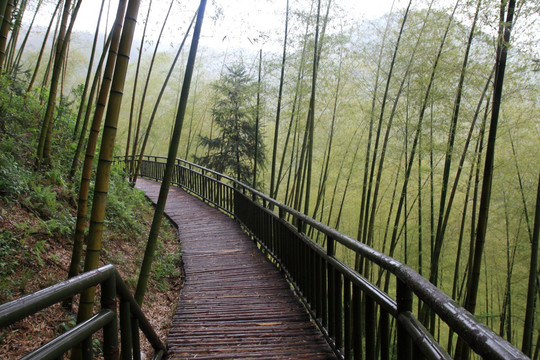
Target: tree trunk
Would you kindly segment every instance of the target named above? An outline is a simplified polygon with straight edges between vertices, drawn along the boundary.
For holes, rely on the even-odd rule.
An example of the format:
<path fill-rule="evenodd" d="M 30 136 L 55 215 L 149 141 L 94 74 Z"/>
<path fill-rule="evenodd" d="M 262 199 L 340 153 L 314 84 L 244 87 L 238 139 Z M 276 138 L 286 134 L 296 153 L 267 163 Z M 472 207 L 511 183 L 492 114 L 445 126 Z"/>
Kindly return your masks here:
<path fill-rule="evenodd" d="M 189 123 L 188 127 L 189 129 L 186 141 L 186 145 L 185 152 L 183 158 L 189 161 L 188 156 L 195 138 L 196 134 L 200 134 L 200 126 L 204 121 L 204 114 L 198 123 L 199 124 L 194 124 L 195 109 L 197 102 L 197 90 L 200 77 L 200 72 L 196 75 L 195 83 L 192 98 L 192 104 Z M 206 107 L 203 112 L 206 113 Z"/>
<path fill-rule="evenodd" d="M 0 0 L 0 27 L 2 26 L 6 9 L 8 4 L 9 0 Z"/>
<path fill-rule="evenodd" d="M 143 90 L 139 107 L 137 122 L 137 130 L 136 135 L 134 139 L 134 144 L 132 156 L 132 163 L 135 159 L 136 154 L 137 156 L 136 146 L 139 140 L 139 130 L 142 123 L 143 117 L 143 112 L 146 99 L 146 96 L 157 53 L 164 29 L 170 14 L 174 1 L 171 1 L 168 10 L 164 19 L 162 27 L 155 45 L 153 54 L 150 63 Z M 134 171 L 135 167 L 133 165 L 131 169 L 132 171 L 131 178 L 133 183 L 135 184 L 138 173 L 138 168 Z M 151 125 L 148 125 L 145 137 L 146 139 L 149 135 Z M 141 157 L 144 155 L 144 148 L 141 147 L 139 152 Z M 148 23 L 148 17 L 147 20 Z"/>
<path fill-rule="evenodd" d="M 482 258 L 485 241 L 491 195 L 496 138 L 504 77 L 506 65 L 507 53 L 513 21 L 516 0 L 509 0 L 506 20 L 504 24 L 504 34 L 499 41 L 497 52 L 496 70 L 495 74 L 492 111 L 487 145 L 479 213 L 474 250 L 474 255 L 471 270 L 471 276 L 467 288 L 467 294 L 464 306 L 468 311 L 474 314 L 476 307 L 476 301 L 478 289 Z M 469 349 L 462 341 L 460 346 L 457 347 L 461 358 L 468 359 L 469 355 Z"/>
<path fill-rule="evenodd" d="M 121 0 L 118 4 L 118 8 L 115 22 L 112 27 L 110 37 L 111 41 L 110 45 L 102 83 L 94 115 L 90 134 L 88 139 L 85 158 L 81 175 L 81 180 L 78 197 L 77 215 L 72 256 L 68 275 L 68 279 L 79 274 L 79 264 L 81 259 L 87 219 L 87 212 L 89 191 L 92 174 L 92 167 L 102 120 L 108 98 L 117 56 L 124 19 L 127 2 L 127 0 Z"/>
<path fill-rule="evenodd" d="M 501 313 L 499 317 L 500 322 L 499 333 L 501 337 L 505 337 L 512 344 L 512 307 L 511 303 L 512 293 L 512 276 L 517 246 L 516 245 L 516 240 L 512 245 L 510 241 L 510 234 L 509 229 L 510 225 L 507 196 L 504 190 L 503 191 L 504 204 L 506 239 L 506 281 L 502 307 Z M 486 314 L 490 314 L 489 313 L 486 309 Z"/>
<path fill-rule="evenodd" d="M 90 56 L 87 73 L 82 94 L 76 121 L 75 127 L 72 138 L 75 139 L 79 131 L 81 118 L 85 107 L 87 93 L 90 81 L 93 68 L 93 64 L 98 38 L 99 32 L 105 1 L 106 0 L 102 0 L 94 37 L 93 43 Z"/>
<path fill-rule="evenodd" d="M 167 162 L 158 199 L 143 261 L 135 295 L 135 300 L 142 306 L 153 259 L 165 206 L 168 194 L 177 153 L 187 104 L 191 80 L 204 16 L 206 0 L 201 0 L 194 30 L 193 38 L 186 68 L 182 90 L 172 138 L 169 148 Z"/>
<path fill-rule="evenodd" d="M 13 73 L 15 77 L 19 68 L 21 59 L 27 42 L 32 29 L 36 18 L 40 8 L 43 2 L 43 0 L 39 0 L 35 11 L 29 26 L 22 43 L 19 49 L 15 58 L 13 68 Z M 53 17 L 54 19 L 54 14 Z"/>
<path fill-rule="evenodd" d="M 131 175 L 133 183 L 135 183 L 137 179 L 143 159 L 144 154 L 145 150 L 157 111 L 163 95 L 165 91 L 166 87 L 176 65 L 177 61 L 186 41 L 192 26 L 196 18 L 197 13 L 195 13 L 177 52 L 177 53 L 164 82 L 161 89 L 155 104 L 150 118 L 148 124 L 143 141 L 137 163 L 136 168 L 133 169 Z M 134 157 L 137 154 L 133 154 Z"/>
<path fill-rule="evenodd" d="M 456 260 L 454 268 L 454 273 L 452 287 L 452 294 L 451 296 L 455 301 L 460 302 L 462 291 L 462 284 L 458 293 L 458 283 L 460 278 L 461 264 L 461 256 L 463 240 L 465 236 L 465 228 L 468 210 L 470 189 L 472 185 L 475 172 L 476 170 L 477 173 L 480 166 L 480 162 L 483 144 L 484 132 L 487 119 L 487 113 L 490 103 L 489 96 L 486 103 L 485 112 L 481 123 L 479 135 L 477 139 L 469 176 L 467 182 L 463 208 L 462 212 L 460 229 L 458 239 L 458 247 L 456 255 Z M 453 337 L 454 333 L 450 329 L 448 339 L 448 352 L 451 353 L 453 346 Z M 467 270 L 469 268 L 468 263 L 463 273 L 463 278 L 466 278 Z M 485 92 L 491 83 L 491 76 L 486 83 Z M 476 113 L 480 111 L 481 102 L 479 102 Z M 469 252 L 469 258 L 473 258 L 472 257 Z M 476 199 L 476 191 L 474 197 Z M 475 212 L 474 208 L 471 212 Z"/>
<path fill-rule="evenodd" d="M 387 124 L 379 159 L 378 168 L 371 203 L 371 208 L 369 216 L 367 239 L 368 243 L 373 245 L 374 231 L 374 225 L 377 208 L 378 196 L 388 142 L 400 96 L 402 92 L 404 84 L 408 76 L 414 56 L 419 45 L 420 41 L 426 22 L 431 10 L 431 2 L 423 24 L 418 37 L 407 66 L 406 71 L 403 77 L 396 95 Z M 390 248 L 390 254 L 392 254 L 398 240 L 397 232 L 404 200 L 404 195 L 406 191 L 412 165 L 410 161 L 409 163 L 406 176 L 407 181 L 403 183 L 402 191 L 396 212 L 392 237 Z M 384 112 L 382 110 L 379 122 L 382 125 Z M 417 141 L 417 137 L 413 144 L 413 150 L 416 150 Z M 404 17 L 403 26 L 405 23 L 409 7 L 408 7 Z M 418 123 L 417 135 L 421 127 L 421 123 Z M 413 154 L 410 158 L 410 160 L 414 159 Z M 396 46 L 396 51 L 398 50 L 398 46 Z M 374 160 L 376 158 L 374 153 Z"/>
<path fill-rule="evenodd" d="M 98 167 L 96 173 L 96 180 L 93 200 L 84 270 L 86 272 L 98 268 L 101 249 L 102 234 L 104 229 L 105 211 L 107 199 L 111 165 L 112 161 L 118 120 L 122 99 L 132 42 L 136 24 L 140 0 L 130 0 L 127 9 L 113 77 L 111 87 L 101 144 Z M 80 323 L 90 318 L 93 308 L 95 287 L 85 290 L 81 295 L 77 322 Z"/>
<path fill-rule="evenodd" d="M 67 51 L 67 45 L 69 42 L 70 33 L 73 26 L 82 0 L 78 1 L 74 9 L 68 29 L 68 23 L 70 12 L 71 0 L 66 0 L 64 7 L 60 29 L 56 43 L 56 52 L 53 71 L 46 112 L 43 120 L 42 125 L 37 152 L 37 161 L 48 163 L 50 155 L 50 144 L 52 133 L 52 126 L 56 104 L 57 91 L 65 56 Z"/>
<path fill-rule="evenodd" d="M 164 29 L 174 3 L 172 0 L 171 2 L 166 15 L 159 35 L 154 50 L 147 75 L 139 109 L 137 131 L 134 141 L 134 146 L 132 156 L 132 162 L 130 178 L 133 184 L 135 184 L 145 150 L 146 145 L 151 129 L 154 118 L 157 111 L 158 105 L 154 107 L 152 115 L 147 127 L 143 143 L 139 152 L 139 160 L 136 167 L 134 164 L 135 158 L 137 154 L 135 147 L 138 141 L 139 126 L 142 122 L 143 111 L 148 87 L 155 60 Z M 189 32 L 189 28 L 180 47 L 181 50 Z M 164 85 L 161 90 L 164 90 Z M 170 71 L 172 73 L 172 67 Z M 158 100 L 157 104 L 159 104 Z"/>
<path fill-rule="evenodd" d="M 6 71 L 9 75 L 13 73 L 13 67 L 16 53 L 16 49 L 22 21 L 22 18 L 26 9 L 27 0 L 21 0 L 17 5 L 18 9 L 13 15 L 13 20 L 14 20 L 11 32 L 11 36 L 8 43 L 6 55 L 5 66 Z"/>
<path fill-rule="evenodd" d="M 276 167 L 277 147 L 278 143 L 279 127 L 281 108 L 281 104 L 283 91 L 286 54 L 287 43 L 288 33 L 289 11 L 289 0 L 287 0 L 286 4 L 285 27 L 284 34 L 283 51 L 281 65 L 280 80 L 278 94 L 276 116 L 275 126 L 274 133 L 272 158 L 271 171 L 270 180 L 271 178 L 270 189 L 270 197 L 275 198 L 276 189 L 275 188 L 275 173 Z"/>
<path fill-rule="evenodd" d="M 308 179 L 306 189 L 304 207 L 304 212 L 308 211 L 309 205 L 309 198 L 311 175 L 311 164 L 312 160 L 311 155 L 313 150 L 312 143 L 312 135 L 314 118 L 315 96 L 317 76 L 318 60 L 318 50 L 320 19 L 321 0 L 317 0 L 317 7 L 313 56 L 312 75 L 311 84 L 311 91 L 306 126 L 303 142 L 295 178 L 296 186 L 294 189 L 294 203 L 293 207 L 299 211 L 302 211 L 301 204 L 301 197 L 304 196 L 304 185 L 307 177 Z"/>
<path fill-rule="evenodd" d="M 46 161 L 44 154 L 44 151 L 49 125 L 53 120 L 56 103 L 57 91 L 61 75 L 61 72 L 64 61 L 65 52 L 68 46 L 64 46 L 70 13 L 71 7 L 71 0 L 65 0 L 60 26 L 53 48 L 55 49 L 54 62 L 48 101 L 44 118 L 42 124 L 37 151 L 37 160 L 40 162 Z M 49 62 L 49 66 L 53 63 L 52 58 L 53 51 L 51 49 L 51 59 Z"/>
<path fill-rule="evenodd" d="M 59 1 L 56 6 L 54 11 L 52 15 L 44 37 L 36 63 L 36 65 L 31 79 L 30 80 L 27 90 L 27 94 L 31 91 L 36 78 L 44 52 L 49 35 L 57 13 L 59 9 L 62 2 L 63 1 Z"/>
<path fill-rule="evenodd" d="M 292 169 L 294 168 L 293 161 L 297 136 L 298 122 L 298 114 L 295 113 L 300 106 L 302 96 L 301 95 L 301 86 L 304 74 L 305 59 L 307 52 L 307 41 L 304 41 L 302 47 L 297 78 L 296 77 L 295 91 L 293 100 L 290 120 L 286 138 L 283 150 L 279 169 L 274 190 L 273 197 L 277 199 L 281 180 L 282 172 L 284 167 L 288 144 L 290 139 L 291 129 L 294 122 L 295 129 L 293 136 L 293 141 L 291 153 L 291 159 L 289 165 L 288 179 L 287 182 L 285 198 L 284 202 L 287 204 L 287 198 L 293 196 L 293 191 L 289 192 Z M 308 36 L 310 24 L 309 18 L 307 19 L 304 35 L 304 39 Z M 313 0 L 311 3 L 310 15 L 313 9 Z M 295 114 L 296 116 L 296 123 L 295 120 Z"/>
<path fill-rule="evenodd" d="M 0 73 L 2 73 L 3 68 L 6 55 L 6 51 L 7 39 L 10 31 L 11 25 L 11 21 L 14 4 L 13 0 L 8 0 L 6 4 L 1 5 L 6 7 L 3 13 L 3 20 L 0 29 Z"/>
<path fill-rule="evenodd" d="M 334 135 L 335 127 L 335 123 L 337 114 L 338 102 L 339 95 L 341 88 L 341 75 L 343 52 L 343 47 L 341 47 L 339 53 L 339 62 L 337 76 L 337 83 L 335 92 L 333 109 L 332 114 L 332 118 L 330 128 L 330 133 L 328 139 L 328 144 L 326 149 L 325 160 L 323 163 L 323 167 L 321 171 L 321 177 L 319 182 L 317 199 L 316 200 L 315 207 L 313 211 L 313 218 L 316 219 L 316 214 L 322 201 L 324 197 L 328 175 L 330 161 L 331 159 L 332 147 Z"/>
<path fill-rule="evenodd" d="M 313 159 L 314 137 L 315 109 L 317 80 L 319 64 L 321 56 L 324 36 L 332 1 L 330 0 L 328 2 L 326 13 L 323 22 L 321 33 L 319 39 L 319 24 L 320 2 L 319 3 L 317 13 L 317 21 L 315 37 L 312 82 L 312 88 L 307 121 L 309 125 L 308 132 L 308 137 L 307 158 L 306 156 L 307 165 L 306 182 L 304 208 L 304 214 L 309 214 L 311 189 L 312 173 Z"/>
<path fill-rule="evenodd" d="M 408 5 L 404 14 L 399 32 L 398 38 L 396 42 L 388 74 L 379 118 L 371 164 L 367 182 L 367 189 L 364 203 L 365 203 L 364 217 L 360 222 L 362 225 L 362 235 L 358 240 L 365 243 L 369 246 L 371 245 L 368 234 L 369 230 L 370 214 L 368 210 L 371 203 L 371 196 L 373 181 L 378 149 L 382 127 L 382 123 L 384 116 L 385 108 L 396 57 L 398 51 L 401 38 L 408 14 L 412 1 L 409 1 Z M 355 267 L 359 272 L 363 266 L 362 258 L 357 255 L 355 263 Z M 364 275 L 367 275 L 367 270 L 366 268 Z"/>
<path fill-rule="evenodd" d="M 55 28 L 53 35 L 52 45 L 50 51 L 47 64 L 41 84 L 40 95 L 40 102 L 43 106 L 45 98 L 44 89 L 48 86 L 49 80 L 55 57 L 55 52 L 57 37 L 59 30 L 62 17 L 62 13 L 58 12 L 56 21 Z"/>
<path fill-rule="evenodd" d="M 459 115 L 463 88 L 470 50 L 474 36 L 477 21 L 482 0 L 478 0 L 475 16 L 470 30 L 462 65 L 456 95 L 453 107 L 453 111 L 451 120 L 447 146 L 445 156 L 445 161 L 441 189 L 438 220 L 434 248 L 431 260 L 430 276 L 429 279 L 436 287 L 437 285 L 439 259 L 442 247 L 447 221 L 445 221 L 445 212 L 449 213 L 453 199 L 454 190 L 448 201 L 448 209 L 446 209 L 447 193 L 449 180 L 449 176 L 452 160 L 457 124 Z M 462 169 L 458 166 L 458 172 L 455 178 L 455 189 Z M 464 152 L 465 153 L 469 142 L 468 140 Z"/>
<path fill-rule="evenodd" d="M 367 195 L 369 171 L 369 165 L 371 154 L 371 146 L 373 134 L 373 126 L 375 122 L 375 109 L 377 101 L 377 96 L 384 48 L 389 29 L 390 29 L 390 22 L 394 4 L 394 1 L 387 17 L 387 21 L 383 35 L 381 46 L 379 52 L 378 60 L 375 79 L 375 83 L 372 97 L 369 126 L 365 157 L 362 186 L 361 202 L 360 206 L 359 221 L 357 233 L 357 241 L 365 241 L 365 221 L 367 202 Z M 361 269 L 361 257 L 357 255 L 355 261 L 355 269 Z"/>
<path fill-rule="evenodd" d="M 534 327 L 534 319 L 536 307 L 537 287 L 537 280 L 540 273 L 538 266 L 539 239 L 540 225 L 540 175 L 539 175 L 536 204 L 533 233 L 531 240 L 531 255 L 529 273 L 526 310 L 525 315 L 522 349 L 527 356 L 532 356 L 532 338 Z"/>
<path fill-rule="evenodd" d="M 147 11 L 145 24 L 143 30 L 138 57 L 132 96 L 129 120 L 127 141 L 126 148 L 126 159 L 128 155 L 128 150 L 132 144 L 130 144 L 131 138 L 131 133 L 133 126 L 133 120 L 135 108 L 136 94 L 140 69 L 140 66 L 143 54 L 145 38 L 152 4 L 152 0 L 150 0 Z M 132 156 L 130 164 L 128 168 L 128 172 L 130 175 L 130 181 L 133 182 L 132 176 L 135 164 L 135 159 L 136 151 L 140 128 L 140 122 L 137 122 L 136 131 L 133 140 L 133 145 Z"/>
<path fill-rule="evenodd" d="M 257 169 L 258 161 L 259 135 L 260 109 L 260 103 L 261 81 L 262 55 L 262 49 L 260 49 L 259 56 L 258 76 L 257 89 L 256 111 L 255 122 L 256 120 L 255 128 L 256 126 L 255 132 L 256 130 L 255 139 L 255 154 L 254 159 L 253 178 L 252 187 L 255 189 L 257 185 Z"/>
<path fill-rule="evenodd" d="M 79 159 L 85 142 L 89 119 L 92 113 L 93 104 L 97 89 L 99 88 L 99 84 L 101 77 L 104 62 L 107 57 L 107 50 L 110 46 L 112 39 L 113 33 L 115 29 L 112 29 L 107 39 L 106 45 L 101 56 L 95 73 L 90 92 L 81 131 L 73 159 L 69 175 L 72 179 L 79 165 Z M 111 69 L 109 79 L 112 75 L 112 71 Z M 99 120 L 101 124 L 101 117 Z M 107 89 L 107 95 L 109 90 Z M 99 100 L 99 93 L 98 98 Z"/>
<path fill-rule="evenodd" d="M 335 223 L 335 229 L 338 230 L 339 228 L 343 209 L 347 193 L 352 176 L 353 168 L 355 168 L 351 165 L 346 181 L 345 186 L 343 193 Z M 357 144 L 352 160 L 351 164 L 355 163 L 360 148 L 361 142 L 357 142 Z M 337 179 L 336 182 L 333 193 L 333 197 L 335 195 L 337 187 Z M 351 138 L 351 143 L 355 136 L 358 129 L 357 127 L 354 134 Z M 330 224 L 330 220 L 331 212 L 328 218 L 328 224 Z M 333 204 L 333 198 L 332 201 Z M 331 209 L 332 211 L 332 206 Z"/>

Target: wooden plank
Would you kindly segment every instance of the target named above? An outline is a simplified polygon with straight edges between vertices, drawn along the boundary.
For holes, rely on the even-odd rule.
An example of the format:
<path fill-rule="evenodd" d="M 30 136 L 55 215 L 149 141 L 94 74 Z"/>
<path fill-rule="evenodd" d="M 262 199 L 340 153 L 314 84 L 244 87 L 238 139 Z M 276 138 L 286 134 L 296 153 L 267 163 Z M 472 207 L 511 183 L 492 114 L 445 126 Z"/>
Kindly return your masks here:
<path fill-rule="evenodd" d="M 165 211 L 168 217 L 178 226 L 186 278 L 180 294 L 179 304 L 167 340 L 171 359 L 337 359 L 282 275 L 258 249 L 255 244 L 232 218 L 177 188 L 171 188 Z M 143 190 L 155 203 L 159 193 L 160 183 L 138 178 L 137 187 Z"/>

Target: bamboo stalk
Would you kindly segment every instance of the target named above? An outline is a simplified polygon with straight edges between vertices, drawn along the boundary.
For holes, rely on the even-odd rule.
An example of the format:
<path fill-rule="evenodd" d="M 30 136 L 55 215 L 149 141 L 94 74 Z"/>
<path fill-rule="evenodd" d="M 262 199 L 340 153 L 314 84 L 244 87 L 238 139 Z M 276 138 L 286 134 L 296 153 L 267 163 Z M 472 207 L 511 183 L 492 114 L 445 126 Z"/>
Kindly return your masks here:
<path fill-rule="evenodd" d="M 172 138 L 170 143 L 166 166 L 158 199 L 143 261 L 135 294 L 135 298 L 140 306 L 143 302 L 147 285 L 158 237 L 165 206 L 168 194 L 177 153 L 186 110 L 190 87 L 198 46 L 204 15 L 206 4 L 206 0 L 201 0 L 195 25 L 194 32 L 184 78 L 181 95 Z"/>
<path fill-rule="evenodd" d="M 103 132 L 98 165 L 96 173 L 96 181 L 93 201 L 84 271 L 89 271 L 98 267 L 101 249 L 101 243 L 103 232 L 110 174 L 119 114 L 129 59 L 130 52 L 136 24 L 140 0 L 130 0 L 127 9 L 114 72 Z M 79 309 L 77 319 L 78 323 L 85 320 L 91 315 L 93 307 L 95 288 L 91 288 L 81 294 Z"/>

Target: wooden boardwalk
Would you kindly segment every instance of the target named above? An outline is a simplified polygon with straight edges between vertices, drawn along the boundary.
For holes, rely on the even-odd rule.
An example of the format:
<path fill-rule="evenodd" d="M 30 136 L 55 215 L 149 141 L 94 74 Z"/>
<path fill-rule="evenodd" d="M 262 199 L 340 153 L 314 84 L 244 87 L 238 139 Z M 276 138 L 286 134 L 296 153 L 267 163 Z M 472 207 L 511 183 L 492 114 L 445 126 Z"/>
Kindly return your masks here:
<path fill-rule="evenodd" d="M 329 346 L 279 271 L 260 252 L 253 241 L 245 234 L 234 220 L 178 188 L 171 188 L 165 210 L 168 216 L 178 225 L 186 277 L 180 296 L 178 309 L 173 319 L 168 339 L 169 359 L 336 359 Z M 160 184 L 146 179 L 138 179 L 137 184 L 155 203 L 159 193 Z"/>

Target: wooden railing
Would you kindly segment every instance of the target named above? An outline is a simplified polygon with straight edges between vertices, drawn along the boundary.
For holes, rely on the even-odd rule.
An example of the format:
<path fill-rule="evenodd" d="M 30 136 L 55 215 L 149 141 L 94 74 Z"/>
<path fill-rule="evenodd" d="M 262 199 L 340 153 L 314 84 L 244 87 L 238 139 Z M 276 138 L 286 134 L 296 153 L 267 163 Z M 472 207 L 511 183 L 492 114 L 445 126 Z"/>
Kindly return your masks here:
<path fill-rule="evenodd" d="M 464 340 L 473 352 L 486 359 L 528 359 L 523 353 L 489 329 L 463 308 L 411 268 L 291 208 L 232 178 L 186 161 L 177 159 L 171 183 L 184 189 L 235 218 L 259 244 L 261 248 L 285 274 L 338 357 L 345 359 L 452 359 L 446 350 L 414 315 L 413 304 L 425 304 L 436 314 L 441 323 Z M 353 269 L 338 254 L 358 254 L 374 268 L 378 268 L 379 280 L 384 272 L 390 286 L 388 291 L 383 291 L 384 286 L 376 286 Z M 145 156 L 141 168 L 141 176 L 160 181 L 164 172 L 166 157 Z"/>
<path fill-rule="evenodd" d="M 82 344 L 82 359 L 93 359 L 91 336 L 99 330 L 103 328 L 103 354 L 105 359 L 119 359 L 121 354 L 123 359 L 131 359 L 132 349 L 136 358 L 140 358 L 140 347 L 138 339 L 139 327 L 155 351 L 152 360 L 160 360 L 166 353 L 166 348 L 155 332 L 113 265 L 107 265 L 98 269 L 85 273 L 32 294 L 30 294 L 0 306 L 0 328 L 7 326 L 54 304 L 80 293 L 86 289 L 101 284 L 101 311 L 86 321 L 76 326 L 53 340 L 21 358 L 37 360 L 56 359 L 63 359 L 63 354 L 75 346 Z M 121 347 L 118 343 L 118 329 L 117 298 L 119 302 Z M 131 327 L 138 323 L 138 328 Z"/>

